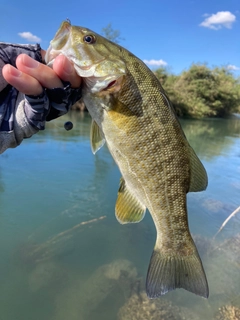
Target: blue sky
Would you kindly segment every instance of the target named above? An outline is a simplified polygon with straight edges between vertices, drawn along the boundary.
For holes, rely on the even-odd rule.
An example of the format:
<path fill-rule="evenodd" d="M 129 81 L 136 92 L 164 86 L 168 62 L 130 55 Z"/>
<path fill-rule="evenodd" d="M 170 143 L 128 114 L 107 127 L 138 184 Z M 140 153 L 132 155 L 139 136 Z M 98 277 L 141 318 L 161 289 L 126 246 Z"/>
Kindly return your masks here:
<path fill-rule="evenodd" d="M 32 43 L 39 42 L 43 49 L 46 49 L 63 20 L 69 18 L 72 24 L 86 27 L 100 33 L 102 28 L 111 23 L 113 28 L 119 30 L 123 39 L 120 44 L 145 61 L 150 67 L 155 68 L 160 65 L 166 65 L 172 73 L 177 74 L 186 69 L 193 63 L 206 63 L 210 66 L 229 66 L 235 75 L 240 75 L 240 0 L 147 0 L 143 1 L 123 0 L 119 1 L 99 0 L 36 1 L 16 0 L 0 0 L 1 23 L 0 36 L 0 41 L 19 43 Z"/>

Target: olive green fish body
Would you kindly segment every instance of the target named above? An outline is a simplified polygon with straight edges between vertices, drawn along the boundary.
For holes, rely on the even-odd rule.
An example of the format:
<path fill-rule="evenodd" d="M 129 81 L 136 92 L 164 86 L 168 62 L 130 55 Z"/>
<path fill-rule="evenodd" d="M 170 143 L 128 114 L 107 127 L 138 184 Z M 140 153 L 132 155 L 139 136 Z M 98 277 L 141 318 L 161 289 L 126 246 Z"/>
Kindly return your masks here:
<path fill-rule="evenodd" d="M 199 191 L 205 189 L 207 185 L 207 178 L 205 170 L 193 150 L 188 143 L 169 100 L 156 77 L 142 61 L 123 48 L 109 41 L 89 30 L 81 27 L 72 27 L 65 22 L 57 33 L 58 47 L 55 40 L 55 54 L 52 47 L 48 50 L 47 57 L 50 62 L 57 55 L 60 47 L 65 47 L 60 51 L 71 59 L 68 48 L 65 44 L 68 40 L 66 29 L 70 32 L 73 39 L 70 48 L 74 47 L 75 59 L 72 60 L 78 73 L 82 76 L 88 72 L 83 88 L 83 99 L 94 121 L 91 132 L 92 146 L 94 153 L 106 142 L 109 150 L 122 173 L 116 206 L 116 216 L 120 223 L 139 222 L 143 218 L 147 207 L 151 214 L 157 230 L 157 239 L 149 267 L 146 285 L 148 297 L 154 298 L 176 288 L 183 288 L 204 297 L 208 297 L 208 287 L 206 277 L 197 250 L 189 232 L 186 202 L 186 194 L 190 191 Z M 87 35 L 93 37 L 93 43 L 84 43 Z M 61 34 L 67 39 L 62 41 Z"/>

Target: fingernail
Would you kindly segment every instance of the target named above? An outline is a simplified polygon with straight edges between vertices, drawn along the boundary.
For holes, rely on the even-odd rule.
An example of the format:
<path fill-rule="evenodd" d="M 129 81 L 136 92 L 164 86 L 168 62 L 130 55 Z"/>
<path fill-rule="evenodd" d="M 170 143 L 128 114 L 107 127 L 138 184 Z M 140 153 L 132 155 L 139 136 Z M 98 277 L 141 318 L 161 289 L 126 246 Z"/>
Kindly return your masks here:
<path fill-rule="evenodd" d="M 15 68 L 9 65 L 8 68 L 8 70 L 7 70 L 9 74 L 10 74 L 15 77 L 20 77 L 22 74 L 22 72 Z"/>
<path fill-rule="evenodd" d="M 22 62 L 26 67 L 33 68 L 37 68 L 39 66 L 39 62 L 33 59 L 27 55 L 25 54 L 23 54 L 22 61 Z"/>

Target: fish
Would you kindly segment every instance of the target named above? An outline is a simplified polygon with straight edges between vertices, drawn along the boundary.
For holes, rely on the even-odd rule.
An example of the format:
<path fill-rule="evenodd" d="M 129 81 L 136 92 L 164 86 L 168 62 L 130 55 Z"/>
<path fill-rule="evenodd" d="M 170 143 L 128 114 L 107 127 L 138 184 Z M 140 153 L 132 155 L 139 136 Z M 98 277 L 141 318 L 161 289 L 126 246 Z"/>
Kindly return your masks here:
<path fill-rule="evenodd" d="M 148 269 L 146 281 L 146 291 L 149 298 L 157 298 L 176 288 L 182 288 L 200 296 L 207 298 L 209 294 L 207 278 L 198 252 L 189 230 L 186 196 L 188 192 L 196 192 L 205 190 L 208 183 L 206 170 L 187 140 L 170 100 L 155 75 L 139 58 L 123 47 L 84 27 L 71 25 L 70 21 L 64 21 L 61 25 L 47 50 L 45 60 L 47 65 L 52 66 L 55 59 L 59 54 L 65 55 L 73 64 L 77 74 L 83 79 L 82 90 L 82 98 L 92 118 L 90 137 L 92 150 L 94 154 L 106 143 L 108 148 L 122 175 L 118 192 L 115 209 L 116 218 L 122 224 L 140 222 L 144 217 L 147 208 L 150 213 L 156 228 L 156 241 Z"/>

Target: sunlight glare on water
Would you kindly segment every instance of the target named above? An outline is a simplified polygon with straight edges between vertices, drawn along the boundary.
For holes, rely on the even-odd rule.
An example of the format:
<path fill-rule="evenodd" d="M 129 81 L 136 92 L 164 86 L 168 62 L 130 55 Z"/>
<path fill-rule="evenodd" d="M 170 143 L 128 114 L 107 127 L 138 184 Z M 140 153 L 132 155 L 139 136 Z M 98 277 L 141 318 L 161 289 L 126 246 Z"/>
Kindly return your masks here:
<path fill-rule="evenodd" d="M 209 282 L 210 296 L 208 300 L 201 298 L 181 289 L 171 292 L 157 300 L 148 300 L 144 292 L 144 284 L 150 257 L 154 246 L 156 234 L 154 225 L 149 213 L 140 224 L 120 225 L 115 218 L 114 210 L 120 176 L 119 171 L 105 146 L 93 157 L 91 151 L 89 137 L 91 119 L 88 114 L 73 113 L 49 123 L 46 130 L 23 142 L 21 147 L 6 151 L 0 158 L 0 283 L 0 320 L 23 320 L 27 319 L 42 320 L 88 320 L 195 319 L 224 319 L 240 307 L 240 213 L 232 218 L 220 234 L 213 238 L 223 222 L 240 204 L 240 118 L 205 120 L 181 120 L 184 130 L 192 146 L 206 167 L 209 178 L 208 191 L 188 194 L 188 208 L 190 229 L 198 247 Z M 71 131 L 64 131 L 64 122 L 71 120 L 74 126 Z"/>

